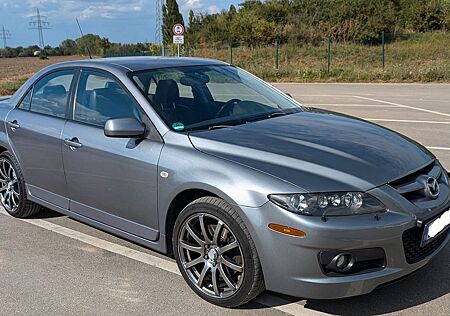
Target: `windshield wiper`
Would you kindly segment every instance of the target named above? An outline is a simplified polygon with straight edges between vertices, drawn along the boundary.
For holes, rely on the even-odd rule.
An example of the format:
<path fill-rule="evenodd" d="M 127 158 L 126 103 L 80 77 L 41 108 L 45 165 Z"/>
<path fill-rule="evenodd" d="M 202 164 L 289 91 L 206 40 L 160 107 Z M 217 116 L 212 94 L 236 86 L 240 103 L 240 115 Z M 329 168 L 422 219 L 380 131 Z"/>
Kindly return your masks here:
<path fill-rule="evenodd" d="M 219 129 L 231 127 L 234 125 L 213 125 L 211 126 L 202 126 L 191 128 L 187 128 L 186 131 L 189 132 L 194 132 L 203 131 Z"/>
<path fill-rule="evenodd" d="M 268 119 L 270 119 L 276 117 L 283 116 L 295 113 L 293 112 L 287 111 L 289 112 L 274 112 L 260 116 L 250 119 L 246 120 L 246 123 L 254 122 L 263 120 Z"/>
<path fill-rule="evenodd" d="M 267 118 L 272 118 L 280 116 L 284 116 L 292 113 L 286 112 L 275 112 L 273 113 L 272 113 L 268 115 L 267 114 Z"/>
<path fill-rule="evenodd" d="M 208 130 L 212 130 L 225 128 L 232 127 L 232 125 L 212 125 L 214 126 L 210 126 L 209 125 Z"/>
<path fill-rule="evenodd" d="M 225 123 L 221 125 L 219 121 L 217 125 L 205 126 L 206 125 L 196 126 L 198 124 L 194 124 L 191 126 L 187 126 L 185 131 L 190 132 L 219 129 L 232 127 L 253 122 L 269 119 L 276 117 L 288 115 L 296 113 L 295 111 L 290 110 L 284 111 L 278 111 L 261 115 L 251 118 L 242 118 L 234 120 L 228 120 L 224 122 Z"/>

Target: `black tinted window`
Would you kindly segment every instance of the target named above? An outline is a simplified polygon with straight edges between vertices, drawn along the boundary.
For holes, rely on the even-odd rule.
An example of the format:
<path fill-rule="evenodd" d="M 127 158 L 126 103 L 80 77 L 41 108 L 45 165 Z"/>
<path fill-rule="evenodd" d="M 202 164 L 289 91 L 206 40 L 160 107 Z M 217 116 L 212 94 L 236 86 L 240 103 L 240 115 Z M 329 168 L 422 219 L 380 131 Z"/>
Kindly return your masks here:
<path fill-rule="evenodd" d="M 31 111 L 56 117 L 65 118 L 71 83 L 74 76 L 74 71 L 70 70 L 65 70 L 52 73 L 39 80 L 35 85 L 33 91 L 31 103 Z"/>
<path fill-rule="evenodd" d="M 118 82 L 114 79 L 106 75 L 87 71 L 83 71 L 81 76 L 76 98 L 76 102 L 74 120 L 89 124 L 103 127 L 107 120 L 117 118 L 135 118 L 142 122 L 142 113 L 139 108 Z"/>
<path fill-rule="evenodd" d="M 18 107 L 21 109 L 25 110 L 29 110 L 30 109 L 31 101 L 32 89 L 30 89 L 30 90 L 22 100 Z"/>

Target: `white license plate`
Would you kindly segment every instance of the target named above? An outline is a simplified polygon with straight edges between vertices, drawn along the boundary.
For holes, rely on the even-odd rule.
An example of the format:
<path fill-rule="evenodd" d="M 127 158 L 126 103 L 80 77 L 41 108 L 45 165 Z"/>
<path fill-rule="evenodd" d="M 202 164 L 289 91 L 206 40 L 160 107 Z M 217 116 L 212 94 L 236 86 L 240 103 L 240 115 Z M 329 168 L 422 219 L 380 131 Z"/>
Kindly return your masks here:
<path fill-rule="evenodd" d="M 422 244 L 426 243 L 430 240 L 437 236 L 447 228 L 450 226 L 450 210 L 449 210 L 445 212 L 440 216 L 440 217 L 425 225 L 423 238 L 422 240 Z"/>

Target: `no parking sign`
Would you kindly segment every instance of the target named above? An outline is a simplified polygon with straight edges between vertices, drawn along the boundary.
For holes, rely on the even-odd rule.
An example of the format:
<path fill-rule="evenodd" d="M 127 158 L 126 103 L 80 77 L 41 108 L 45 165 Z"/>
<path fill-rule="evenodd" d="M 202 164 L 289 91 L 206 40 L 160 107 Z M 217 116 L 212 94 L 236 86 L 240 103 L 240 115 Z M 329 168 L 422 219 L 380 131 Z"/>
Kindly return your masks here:
<path fill-rule="evenodd" d="M 178 52 L 178 56 L 180 56 L 180 47 L 179 45 L 183 45 L 184 43 L 184 37 L 185 29 L 183 25 L 178 23 L 179 24 L 175 24 L 172 29 L 173 33 L 173 43 L 178 45 Z"/>
<path fill-rule="evenodd" d="M 183 25 L 181 24 L 175 24 L 173 27 L 173 35 L 177 36 L 181 36 L 184 35 L 185 31 L 185 29 Z"/>

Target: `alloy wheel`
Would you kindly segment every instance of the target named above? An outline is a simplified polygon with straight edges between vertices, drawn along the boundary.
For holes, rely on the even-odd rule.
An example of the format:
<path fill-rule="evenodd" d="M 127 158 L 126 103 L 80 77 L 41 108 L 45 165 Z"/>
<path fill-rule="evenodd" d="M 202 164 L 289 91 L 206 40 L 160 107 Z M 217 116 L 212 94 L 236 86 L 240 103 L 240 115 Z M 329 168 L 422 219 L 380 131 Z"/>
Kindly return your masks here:
<path fill-rule="evenodd" d="M 220 219 L 210 214 L 204 213 L 198 213 L 189 217 L 184 223 L 180 231 L 178 242 L 178 251 L 182 266 L 190 280 L 193 284 L 205 294 L 215 298 L 228 298 L 238 291 L 242 283 L 244 275 L 244 265 L 242 249 L 236 237 L 229 227 Z"/>
<path fill-rule="evenodd" d="M 2 204 L 8 211 L 12 212 L 16 211 L 19 206 L 21 196 L 19 182 L 15 171 L 12 165 L 9 161 L 4 158 L 0 158 L 0 199 Z"/>

